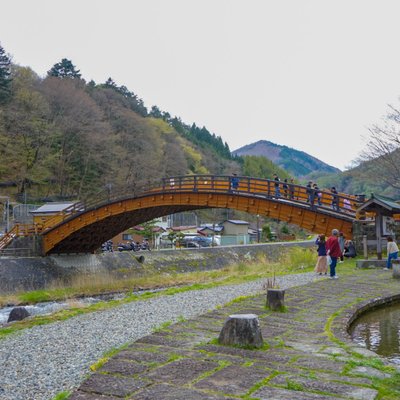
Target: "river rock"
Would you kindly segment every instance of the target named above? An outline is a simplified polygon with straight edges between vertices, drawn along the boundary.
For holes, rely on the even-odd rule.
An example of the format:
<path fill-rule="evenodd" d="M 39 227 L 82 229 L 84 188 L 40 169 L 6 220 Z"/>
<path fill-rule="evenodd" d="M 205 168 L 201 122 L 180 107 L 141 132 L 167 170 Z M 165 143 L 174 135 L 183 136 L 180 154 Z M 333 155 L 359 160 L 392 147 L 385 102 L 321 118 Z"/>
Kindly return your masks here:
<path fill-rule="evenodd" d="M 30 316 L 29 312 L 27 311 L 25 307 L 16 307 L 12 309 L 9 315 L 7 323 L 8 322 L 19 321 L 24 319 Z"/>

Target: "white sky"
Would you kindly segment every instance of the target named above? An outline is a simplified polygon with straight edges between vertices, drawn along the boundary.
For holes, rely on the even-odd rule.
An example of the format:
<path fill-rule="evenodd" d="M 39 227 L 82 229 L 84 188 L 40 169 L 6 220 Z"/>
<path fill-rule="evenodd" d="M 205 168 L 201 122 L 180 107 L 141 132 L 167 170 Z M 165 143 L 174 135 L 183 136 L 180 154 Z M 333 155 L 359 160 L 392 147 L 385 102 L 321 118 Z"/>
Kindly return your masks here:
<path fill-rule="evenodd" d="M 84 79 L 103 83 L 110 76 L 120 85 L 124 85 L 143 99 L 149 110 L 153 104 L 190 124 L 194 122 L 221 137 L 233 150 L 262 139 L 299 149 L 342 169 L 349 165 L 364 146 L 368 126 L 380 122 L 387 109 L 387 104 L 396 104 L 400 93 L 400 0 L 78 0 L 57 3 L 52 0 L 0 0 L 0 42 L 16 63 L 30 67 L 42 76 L 57 62 L 64 58 L 70 59 L 80 70 Z"/>

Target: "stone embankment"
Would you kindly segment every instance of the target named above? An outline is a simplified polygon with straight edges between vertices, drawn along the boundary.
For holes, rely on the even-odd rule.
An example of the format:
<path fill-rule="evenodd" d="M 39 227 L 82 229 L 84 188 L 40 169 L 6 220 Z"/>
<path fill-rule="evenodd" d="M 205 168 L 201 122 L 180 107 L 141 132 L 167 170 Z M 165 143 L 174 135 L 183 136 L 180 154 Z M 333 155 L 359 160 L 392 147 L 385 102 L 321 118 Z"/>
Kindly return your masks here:
<path fill-rule="evenodd" d="M 116 278 L 140 276 L 157 272 L 188 272 L 198 270 L 206 270 L 222 268 L 227 265 L 237 262 L 255 259 L 260 255 L 265 255 L 268 259 L 275 260 L 282 254 L 282 249 L 295 246 L 314 246 L 312 241 L 300 242 L 276 243 L 244 246 L 233 246 L 209 248 L 153 251 L 104 253 L 98 254 L 87 254 L 65 255 L 42 257 L 0 257 L 0 293 L 12 293 L 18 291 L 22 291 L 42 289 L 53 284 L 66 283 L 80 275 L 89 276 L 99 274 L 110 274 Z M 140 256 L 144 257 L 144 263 L 137 261 Z"/>

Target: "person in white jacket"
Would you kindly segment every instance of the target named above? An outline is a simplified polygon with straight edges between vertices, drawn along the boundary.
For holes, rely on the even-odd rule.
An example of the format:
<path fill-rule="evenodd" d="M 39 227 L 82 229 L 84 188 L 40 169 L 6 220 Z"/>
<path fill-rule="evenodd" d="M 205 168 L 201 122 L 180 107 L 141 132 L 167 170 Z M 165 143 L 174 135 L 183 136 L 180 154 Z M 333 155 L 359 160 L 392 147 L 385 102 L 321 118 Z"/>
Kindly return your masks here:
<path fill-rule="evenodd" d="M 393 259 L 397 259 L 398 257 L 399 248 L 398 247 L 391 236 L 388 236 L 387 239 L 387 254 L 388 256 L 387 261 L 387 265 L 385 269 L 390 269 L 391 267 L 391 262 Z"/>

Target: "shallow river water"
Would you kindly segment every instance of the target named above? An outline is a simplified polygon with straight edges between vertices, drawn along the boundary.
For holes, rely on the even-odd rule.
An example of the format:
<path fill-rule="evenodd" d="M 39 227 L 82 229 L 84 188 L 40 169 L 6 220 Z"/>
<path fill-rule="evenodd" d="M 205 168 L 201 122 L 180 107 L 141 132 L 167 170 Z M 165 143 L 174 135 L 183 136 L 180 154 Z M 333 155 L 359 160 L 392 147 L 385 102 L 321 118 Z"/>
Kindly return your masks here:
<path fill-rule="evenodd" d="M 350 333 L 353 340 L 360 345 L 376 353 L 389 359 L 396 364 L 400 364 L 400 304 L 395 304 L 369 312 L 362 316 L 354 322 L 351 328 Z"/>

